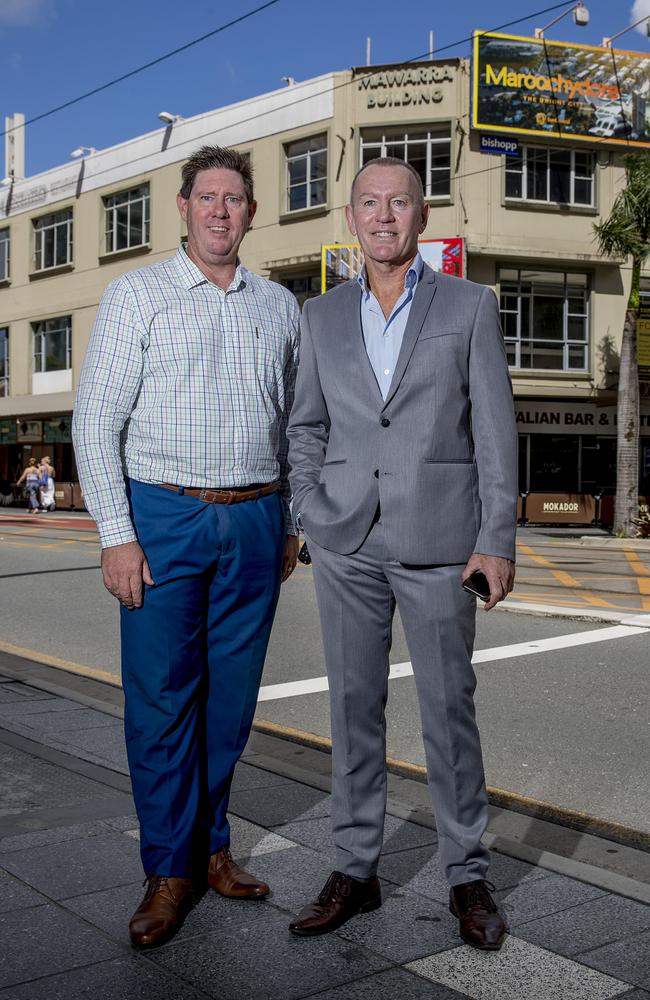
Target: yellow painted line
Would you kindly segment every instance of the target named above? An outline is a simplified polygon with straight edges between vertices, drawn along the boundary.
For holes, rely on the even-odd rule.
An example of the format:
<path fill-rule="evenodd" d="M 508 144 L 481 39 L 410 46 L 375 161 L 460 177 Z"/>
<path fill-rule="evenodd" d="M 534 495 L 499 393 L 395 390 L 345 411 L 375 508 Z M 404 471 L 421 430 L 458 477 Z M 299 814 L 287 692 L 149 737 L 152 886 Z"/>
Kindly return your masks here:
<path fill-rule="evenodd" d="M 637 574 L 636 581 L 640 594 L 643 595 L 641 599 L 643 610 L 650 610 L 650 570 L 640 559 L 636 552 L 625 549 L 623 551 L 629 563 L 635 574 Z"/>
<path fill-rule="evenodd" d="M 509 790 L 487 785 L 487 792 L 490 803 L 496 806 L 542 819 L 646 850 L 650 849 L 650 834 L 625 825 L 603 819 L 581 811 L 542 801 Z M 330 738 L 257 718 L 252 725 L 255 731 L 314 749 L 331 753 L 333 744 Z M 426 767 L 387 756 L 386 765 L 389 772 L 424 783 L 428 781 Z"/>
<path fill-rule="evenodd" d="M 543 557 L 538 555 L 531 546 L 522 543 L 520 546 L 521 551 L 539 565 L 550 570 L 553 576 L 564 586 L 569 589 L 580 591 L 580 594 L 574 594 L 575 598 L 579 597 L 592 606 L 610 608 L 614 606 L 611 603 L 591 592 L 585 591 L 582 583 L 569 573 L 563 570 L 557 570 L 552 562 Z"/>
<path fill-rule="evenodd" d="M 36 548 L 40 550 L 54 550 L 60 548 L 61 542 L 47 543 L 41 541 L 27 542 L 14 542 L 4 536 L 1 540 L 3 545 L 5 545 L 16 548 Z"/>
<path fill-rule="evenodd" d="M 121 687 L 121 681 L 117 675 L 102 669 L 52 656 L 44 652 L 18 646 L 0 640 L 0 651 L 4 652 L 75 674 L 89 677 L 117 687 Z"/>

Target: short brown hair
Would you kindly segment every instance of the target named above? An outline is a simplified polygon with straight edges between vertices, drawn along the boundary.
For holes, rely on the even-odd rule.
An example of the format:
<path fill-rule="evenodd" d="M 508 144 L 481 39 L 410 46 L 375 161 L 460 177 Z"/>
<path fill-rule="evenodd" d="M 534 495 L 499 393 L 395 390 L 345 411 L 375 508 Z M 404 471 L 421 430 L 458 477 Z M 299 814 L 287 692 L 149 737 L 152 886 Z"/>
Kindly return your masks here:
<path fill-rule="evenodd" d="M 350 203 L 353 204 L 355 189 L 359 177 L 368 167 L 375 166 L 398 166 L 403 167 L 409 171 L 415 180 L 421 203 L 424 203 L 424 191 L 421 177 L 412 165 L 406 161 L 396 157 L 387 156 L 369 160 L 356 173 L 352 183 L 350 195 Z"/>
<path fill-rule="evenodd" d="M 249 203 L 253 202 L 253 175 L 249 156 L 227 147 L 211 146 L 206 145 L 194 152 L 189 158 L 182 168 L 182 182 L 179 195 L 186 200 L 189 199 L 197 174 L 201 171 L 212 169 L 227 169 L 238 173 L 242 178 L 244 184 L 246 196 Z"/>

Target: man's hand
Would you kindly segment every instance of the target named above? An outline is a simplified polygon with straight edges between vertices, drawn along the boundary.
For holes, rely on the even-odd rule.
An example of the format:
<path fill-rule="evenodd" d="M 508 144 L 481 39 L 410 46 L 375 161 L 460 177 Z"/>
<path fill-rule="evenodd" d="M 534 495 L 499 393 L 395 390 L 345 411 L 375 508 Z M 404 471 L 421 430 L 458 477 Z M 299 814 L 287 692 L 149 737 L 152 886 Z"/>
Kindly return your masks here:
<path fill-rule="evenodd" d="M 119 601 L 123 606 L 131 610 L 142 606 L 143 598 L 143 582 L 148 585 L 154 584 L 147 561 L 138 542 L 134 541 L 103 549 L 101 556 L 101 564 L 104 585 Z"/>
<path fill-rule="evenodd" d="M 474 553 L 470 558 L 462 575 L 463 584 L 474 571 L 479 570 L 484 573 L 489 583 L 490 595 L 490 600 L 484 604 L 484 609 L 488 611 L 505 598 L 513 588 L 515 575 L 515 565 L 513 561 L 502 557 Z"/>
<path fill-rule="evenodd" d="M 299 541 L 297 536 L 288 535 L 286 539 L 282 569 L 282 575 L 281 579 L 284 583 L 289 577 L 293 571 L 296 565 L 299 547 Z"/>

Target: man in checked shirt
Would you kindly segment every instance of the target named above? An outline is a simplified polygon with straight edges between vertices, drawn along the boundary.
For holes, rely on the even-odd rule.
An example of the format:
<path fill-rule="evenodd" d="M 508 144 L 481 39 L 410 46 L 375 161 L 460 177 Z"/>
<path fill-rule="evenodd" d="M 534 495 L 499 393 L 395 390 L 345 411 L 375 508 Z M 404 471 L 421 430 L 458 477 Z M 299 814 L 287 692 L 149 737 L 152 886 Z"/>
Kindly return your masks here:
<path fill-rule="evenodd" d="M 184 165 L 177 205 L 187 227 L 187 243 L 167 260 L 126 273 L 109 285 L 99 306 L 79 384 L 73 426 L 77 462 L 86 505 L 99 526 L 104 584 L 121 603 L 121 640 L 126 742 L 134 796 L 141 827 L 141 853 L 148 889 L 129 926 L 135 947 L 157 946 L 174 934 L 191 906 L 193 881 L 209 885 L 224 897 L 262 899 L 270 889 L 232 861 L 227 810 L 232 774 L 250 731 L 279 588 L 296 566 L 297 540 L 288 507 L 286 424 L 293 397 L 299 335 L 299 311 L 294 297 L 281 286 L 249 272 L 238 260 L 238 250 L 256 212 L 250 164 L 230 148 L 202 147 Z"/>

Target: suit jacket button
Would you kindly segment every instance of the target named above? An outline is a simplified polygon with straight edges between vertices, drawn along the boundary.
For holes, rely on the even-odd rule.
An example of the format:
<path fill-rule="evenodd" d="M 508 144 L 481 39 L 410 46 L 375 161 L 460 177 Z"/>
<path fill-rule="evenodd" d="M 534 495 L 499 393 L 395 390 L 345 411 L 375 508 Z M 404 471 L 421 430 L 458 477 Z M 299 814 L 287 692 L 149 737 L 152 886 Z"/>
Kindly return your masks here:
<path fill-rule="evenodd" d="M 378 478 L 379 476 L 379 471 L 380 470 L 376 469 L 373 474 L 375 478 Z"/>
<path fill-rule="evenodd" d="M 390 421 L 391 420 L 386 417 L 382 417 L 380 421 L 382 427 L 386 427 L 390 426 Z"/>

